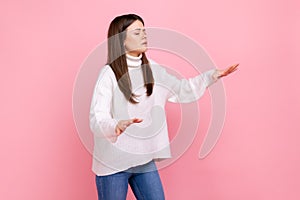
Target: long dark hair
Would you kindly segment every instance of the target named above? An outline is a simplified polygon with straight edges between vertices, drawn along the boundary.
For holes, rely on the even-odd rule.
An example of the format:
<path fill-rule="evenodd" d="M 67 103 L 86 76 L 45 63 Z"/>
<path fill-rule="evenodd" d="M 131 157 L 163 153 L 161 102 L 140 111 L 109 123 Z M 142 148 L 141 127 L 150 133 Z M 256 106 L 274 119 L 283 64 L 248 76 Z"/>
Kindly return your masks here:
<path fill-rule="evenodd" d="M 128 73 L 128 67 L 126 59 L 125 49 L 124 45 L 124 41 L 126 37 L 126 31 L 127 27 L 137 20 L 141 21 L 144 26 L 144 20 L 139 16 L 135 14 L 125 14 L 127 15 L 122 15 L 115 18 L 113 20 L 110 24 L 107 37 L 108 37 L 108 54 L 107 63 L 112 69 L 114 73 L 118 83 L 120 89 L 128 101 L 134 104 L 139 103 L 134 99 L 138 96 L 132 92 L 132 87 L 130 77 Z M 152 71 L 149 65 L 149 62 L 144 52 L 143 51 L 141 61 L 142 59 L 142 68 L 144 81 L 144 85 L 147 90 L 147 96 L 150 96 L 152 94 L 154 82 Z"/>

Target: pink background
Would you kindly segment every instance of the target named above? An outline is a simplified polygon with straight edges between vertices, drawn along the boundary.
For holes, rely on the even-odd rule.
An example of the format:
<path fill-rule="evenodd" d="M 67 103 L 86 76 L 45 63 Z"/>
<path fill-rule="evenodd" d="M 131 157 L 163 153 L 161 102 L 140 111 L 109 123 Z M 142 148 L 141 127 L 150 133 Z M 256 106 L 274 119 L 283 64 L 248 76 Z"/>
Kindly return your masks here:
<path fill-rule="evenodd" d="M 1 76 L 0 80 L 1 98 L 1 138 L 0 199 L 42 199 L 46 200 L 87 199 L 96 199 L 96 188 L 91 167 L 91 156 L 80 141 L 74 123 L 72 113 L 72 95 L 73 85 L 81 64 L 86 57 L 95 46 L 105 40 L 109 23 L 117 15 L 134 12 L 142 16 L 149 27 L 160 27 L 176 30 L 192 38 L 205 48 L 220 69 L 235 63 L 240 63 L 240 69 L 230 77 L 223 79 L 227 97 L 227 110 L 226 119 L 222 135 L 213 151 L 203 160 L 198 160 L 198 153 L 209 123 L 210 96 L 208 92 L 199 103 L 202 111 L 201 122 L 196 139 L 192 145 L 179 160 L 172 165 L 160 171 L 167 199 L 251 200 L 255 199 L 290 200 L 300 199 L 299 187 L 300 183 L 300 91 L 297 87 L 300 83 L 300 62 L 295 55 L 300 53 L 300 33 L 300 4 L 296 1 L 262 1 L 258 0 L 246 1 L 233 0 L 221 1 L 164 1 L 160 0 L 144 1 L 131 0 L 127 1 L 39 1 L 35 0 L 21 1 L 5 1 L 0 2 L 0 48 Z M 179 120 L 175 117 L 178 112 L 176 105 L 168 104 L 169 124 L 175 124 Z M 167 60 L 163 55 L 155 59 L 160 62 L 178 66 L 178 62 Z M 177 127 L 169 125 L 171 134 Z M 132 199 L 131 191 L 127 199 Z"/>

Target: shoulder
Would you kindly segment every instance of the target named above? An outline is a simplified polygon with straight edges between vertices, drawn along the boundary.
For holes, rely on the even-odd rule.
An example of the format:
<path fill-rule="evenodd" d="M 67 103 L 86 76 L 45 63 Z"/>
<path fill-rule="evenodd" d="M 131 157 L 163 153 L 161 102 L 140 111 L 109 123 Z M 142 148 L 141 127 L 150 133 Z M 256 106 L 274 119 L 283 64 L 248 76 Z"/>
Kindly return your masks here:
<path fill-rule="evenodd" d="M 149 64 L 152 66 L 150 67 L 155 67 L 159 64 L 157 62 L 152 59 L 148 58 Z"/>
<path fill-rule="evenodd" d="M 115 80 L 115 76 L 114 73 L 112 69 L 109 65 L 104 65 L 100 70 L 97 81 L 97 85 L 112 85 Z"/>
<path fill-rule="evenodd" d="M 165 72 L 165 68 L 163 67 L 155 61 L 152 59 L 148 59 L 149 63 L 150 63 L 151 69 L 154 73 L 161 74 L 159 73 Z"/>
<path fill-rule="evenodd" d="M 99 78 L 109 77 L 114 76 L 114 73 L 112 69 L 109 65 L 107 65 L 107 64 L 103 66 L 100 70 L 99 74 Z"/>
<path fill-rule="evenodd" d="M 150 67 L 152 71 L 154 79 L 159 82 L 162 81 L 167 78 L 168 74 L 166 68 L 162 66 L 162 65 L 155 61 L 151 59 L 148 59 L 149 63 L 150 63 Z"/>

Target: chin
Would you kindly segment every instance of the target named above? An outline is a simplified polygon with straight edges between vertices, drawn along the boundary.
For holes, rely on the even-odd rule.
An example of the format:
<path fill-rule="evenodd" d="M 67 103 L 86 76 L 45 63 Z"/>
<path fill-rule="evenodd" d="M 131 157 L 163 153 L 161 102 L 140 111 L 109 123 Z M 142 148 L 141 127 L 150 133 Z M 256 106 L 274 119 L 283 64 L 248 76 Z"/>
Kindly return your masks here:
<path fill-rule="evenodd" d="M 143 49 L 139 49 L 137 52 L 138 54 L 145 53 L 147 50 L 147 48 L 141 48 Z"/>
<path fill-rule="evenodd" d="M 147 48 L 143 47 L 142 48 L 136 49 L 134 50 L 136 51 L 131 51 L 131 53 L 133 53 L 138 54 L 138 55 L 147 51 Z"/>
<path fill-rule="evenodd" d="M 143 53 L 147 51 L 147 47 L 143 47 L 142 49 L 141 47 L 141 52 L 139 53 Z"/>

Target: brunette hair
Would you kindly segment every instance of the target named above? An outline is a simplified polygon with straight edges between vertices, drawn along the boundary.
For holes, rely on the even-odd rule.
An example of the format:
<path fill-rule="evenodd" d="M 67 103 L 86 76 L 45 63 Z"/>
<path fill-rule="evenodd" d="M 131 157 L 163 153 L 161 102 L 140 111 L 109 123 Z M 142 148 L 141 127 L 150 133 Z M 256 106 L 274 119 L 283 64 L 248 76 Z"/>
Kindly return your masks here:
<path fill-rule="evenodd" d="M 125 51 L 124 41 L 126 37 L 126 31 L 127 27 L 137 20 L 139 20 L 144 25 L 143 19 L 139 16 L 135 14 L 125 14 L 127 15 L 122 15 L 115 18 L 113 20 L 110 24 L 107 37 L 108 37 L 108 52 L 107 63 L 112 69 L 114 73 L 120 89 L 123 94 L 128 101 L 134 104 L 139 103 L 134 99 L 138 96 L 132 92 L 132 87 L 130 77 L 128 73 L 128 68 Z M 142 69 L 144 81 L 144 85 L 147 90 L 147 96 L 151 95 L 153 91 L 154 80 L 151 68 L 150 67 L 149 62 L 147 58 L 145 53 L 143 51 L 141 61 L 142 59 Z"/>

